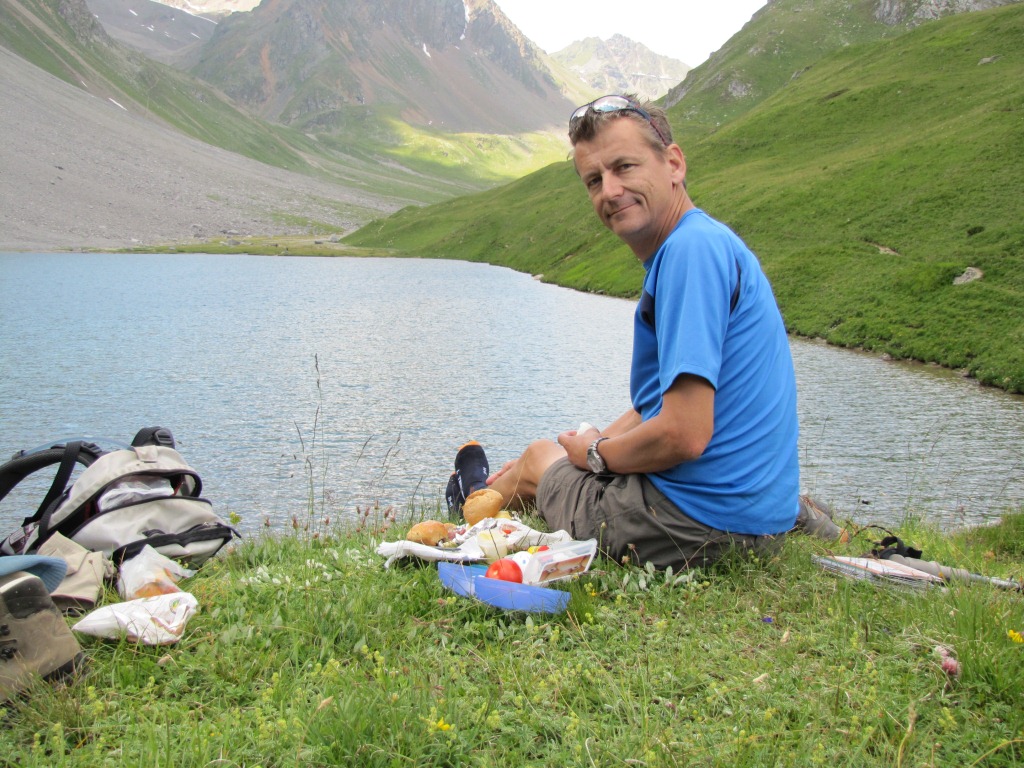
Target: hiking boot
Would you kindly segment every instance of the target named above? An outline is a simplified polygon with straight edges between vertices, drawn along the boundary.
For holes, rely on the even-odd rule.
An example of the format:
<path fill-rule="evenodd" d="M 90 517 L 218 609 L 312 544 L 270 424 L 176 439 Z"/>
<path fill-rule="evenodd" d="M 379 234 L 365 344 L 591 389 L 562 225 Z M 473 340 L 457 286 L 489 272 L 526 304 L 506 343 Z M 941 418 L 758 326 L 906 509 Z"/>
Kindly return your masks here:
<path fill-rule="evenodd" d="M 454 464 L 455 470 L 451 475 L 448 482 L 445 496 L 450 515 L 454 518 L 461 516 L 462 506 L 467 496 L 477 490 L 487 487 L 486 480 L 489 475 L 489 468 L 484 449 L 477 441 L 473 440 L 461 446 L 457 453 Z"/>
<path fill-rule="evenodd" d="M 33 574 L 20 571 L 0 577 L 0 702 L 6 701 L 30 687 L 35 678 L 53 680 L 72 672 L 81 662 L 84 653 L 62 615 L 53 602 L 42 580 Z"/>
<path fill-rule="evenodd" d="M 832 519 L 832 510 L 826 505 L 816 502 L 808 496 L 799 496 L 799 510 L 794 530 L 800 530 L 806 533 L 828 541 L 837 541 L 845 544 L 849 539 L 849 534 L 847 530 L 836 525 Z"/>

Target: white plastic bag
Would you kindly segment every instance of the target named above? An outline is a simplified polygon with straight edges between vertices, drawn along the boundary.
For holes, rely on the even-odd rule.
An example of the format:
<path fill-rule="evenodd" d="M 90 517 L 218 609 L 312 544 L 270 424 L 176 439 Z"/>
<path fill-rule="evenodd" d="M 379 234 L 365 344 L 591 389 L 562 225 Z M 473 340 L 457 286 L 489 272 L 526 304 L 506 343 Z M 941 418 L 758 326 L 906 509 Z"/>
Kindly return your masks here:
<path fill-rule="evenodd" d="M 75 631 L 98 637 L 117 639 L 123 636 L 131 641 L 149 645 L 171 644 L 180 640 L 189 619 L 198 609 L 198 603 L 195 597 L 187 592 L 176 592 L 104 606 L 89 613 L 71 628 Z"/>
<path fill-rule="evenodd" d="M 175 491 L 167 477 L 152 475 L 137 475 L 117 481 L 101 495 L 97 502 L 98 509 L 102 512 L 155 498 L 166 498 L 175 495 Z"/>
<path fill-rule="evenodd" d="M 195 571 L 186 568 L 179 563 L 158 552 L 147 544 L 137 555 L 123 562 L 119 570 L 118 591 L 123 600 L 132 600 L 138 598 L 180 592 L 177 581 L 194 575 Z"/>

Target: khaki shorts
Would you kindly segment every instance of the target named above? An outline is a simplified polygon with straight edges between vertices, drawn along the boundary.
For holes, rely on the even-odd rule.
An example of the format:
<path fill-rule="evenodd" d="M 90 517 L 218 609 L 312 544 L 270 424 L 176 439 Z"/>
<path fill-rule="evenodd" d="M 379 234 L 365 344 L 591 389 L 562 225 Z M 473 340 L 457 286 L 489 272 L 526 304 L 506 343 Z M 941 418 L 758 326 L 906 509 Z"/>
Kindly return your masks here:
<path fill-rule="evenodd" d="M 708 565 L 733 548 L 766 553 L 778 546 L 784 535 L 766 536 L 731 534 L 709 527 L 685 515 L 655 487 L 645 475 L 597 475 L 577 468 L 565 458 L 555 462 L 541 477 L 536 498 L 538 512 L 553 530 L 565 530 L 578 540 L 597 538 L 599 550 L 607 557 L 616 561 L 644 565 L 649 562 L 661 570 L 671 565 L 674 571 Z"/>

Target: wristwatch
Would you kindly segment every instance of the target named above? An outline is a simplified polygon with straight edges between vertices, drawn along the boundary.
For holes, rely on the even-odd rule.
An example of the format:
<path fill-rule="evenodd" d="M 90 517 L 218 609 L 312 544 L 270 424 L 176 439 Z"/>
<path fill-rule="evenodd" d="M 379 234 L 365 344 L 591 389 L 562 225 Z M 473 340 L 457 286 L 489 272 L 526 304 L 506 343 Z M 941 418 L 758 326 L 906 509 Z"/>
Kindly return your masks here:
<path fill-rule="evenodd" d="M 607 437 L 598 437 L 589 447 L 587 453 L 587 460 L 588 468 L 595 474 L 604 474 L 608 473 L 607 464 L 601 456 L 597 448 L 601 442 L 608 439 Z"/>

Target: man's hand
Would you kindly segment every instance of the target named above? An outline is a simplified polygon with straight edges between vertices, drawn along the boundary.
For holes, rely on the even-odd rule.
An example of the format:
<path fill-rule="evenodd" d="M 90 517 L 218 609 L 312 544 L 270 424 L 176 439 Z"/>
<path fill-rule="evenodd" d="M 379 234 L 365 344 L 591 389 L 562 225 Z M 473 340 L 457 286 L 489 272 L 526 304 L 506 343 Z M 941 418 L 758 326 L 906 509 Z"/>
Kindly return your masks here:
<path fill-rule="evenodd" d="M 714 390 L 706 380 L 695 376 L 681 375 L 665 395 L 661 412 L 645 423 L 635 411 L 628 411 L 602 432 L 592 428 L 580 433 L 574 429 L 558 435 L 558 443 L 565 449 L 572 465 L 588 471 L 587 450 L 594 440 L 602 436 L 610 438 L 601 444 L 600 452 L 609 470 L 616 474 L 647 473 L 665 470 L 686 461 L 694 460 L 702 454 L 712 436 L 714 428 Z"/>
<path fill-rule="evenodd" d="M 506 473 L 516 464 L 515 459 L 507 462 L 498 470 L 487 477 L 486 480 L 487 485 L 491 485 L 496 480 Z"/>
<path fill-rule="evenodd" d="M 582 433 L 576 430 L 571 430 L 561 433 L 556 440 L 566 450 L 568 458 L 573 465 L 584 470 L 588 470 L 587 453 L 589 447 L 597 438 L 601 437 L 601 432 L 597 429 L 593 427 Z"/>

